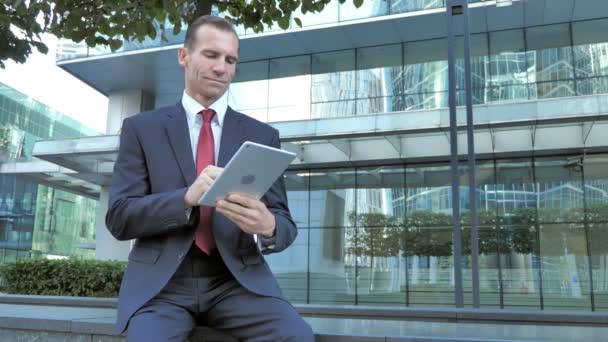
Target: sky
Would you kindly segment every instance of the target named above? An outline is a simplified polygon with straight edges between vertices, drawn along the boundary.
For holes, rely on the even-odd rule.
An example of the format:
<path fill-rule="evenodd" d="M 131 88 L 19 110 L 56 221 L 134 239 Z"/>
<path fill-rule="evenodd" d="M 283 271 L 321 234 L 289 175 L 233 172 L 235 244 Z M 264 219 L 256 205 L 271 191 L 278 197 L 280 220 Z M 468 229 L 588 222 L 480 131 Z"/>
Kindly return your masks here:
<path fill-rule="evenodd" d="M 19 64 L 9 60 L 5 61 L 6 69 L 0 69 L 0 82 L 5 84 L 68 116 L 101 133 L 105 134 L 108 102 L 108 98 L 60 68 L 56 66 L 56 50 L 57 38 L 51 35 L 43 35 L 43 40 L 49 48 L 49 52 L 45 55 L 40 53 L 35 49 L 24 64 Z"/>

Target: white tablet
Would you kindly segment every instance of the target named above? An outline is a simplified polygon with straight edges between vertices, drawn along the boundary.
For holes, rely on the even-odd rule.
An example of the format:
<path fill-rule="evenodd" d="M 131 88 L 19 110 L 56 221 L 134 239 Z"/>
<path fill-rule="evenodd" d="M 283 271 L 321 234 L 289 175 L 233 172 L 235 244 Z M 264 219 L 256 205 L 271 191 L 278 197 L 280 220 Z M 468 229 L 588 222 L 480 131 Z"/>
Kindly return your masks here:
<path fill-rule="evenodd" d="M 246 140 L 227 164 L 222 172 L 203 196 L 199 199 L 199 204 L 214 207 L 217 201 L 224 198 L 231 193 L 244 193 L 259 199 L 265 194 L 272 185 L 283 173 L 296 156 L 296 154 L 291 152 L 247 141 Z"/>

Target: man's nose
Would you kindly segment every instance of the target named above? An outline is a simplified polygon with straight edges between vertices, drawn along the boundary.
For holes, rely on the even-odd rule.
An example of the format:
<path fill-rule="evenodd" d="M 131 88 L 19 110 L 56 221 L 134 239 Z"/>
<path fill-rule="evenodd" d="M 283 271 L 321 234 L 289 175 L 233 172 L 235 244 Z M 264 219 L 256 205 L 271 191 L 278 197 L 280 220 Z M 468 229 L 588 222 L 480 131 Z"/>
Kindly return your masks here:
<path fill-rule="evenodd" d="M 227 69 L 226 63 L 222 61 L 217 61 L 219 62 L 214 63 L 212 69 L 216 74 L 220 75 L 225 73 Z"/>

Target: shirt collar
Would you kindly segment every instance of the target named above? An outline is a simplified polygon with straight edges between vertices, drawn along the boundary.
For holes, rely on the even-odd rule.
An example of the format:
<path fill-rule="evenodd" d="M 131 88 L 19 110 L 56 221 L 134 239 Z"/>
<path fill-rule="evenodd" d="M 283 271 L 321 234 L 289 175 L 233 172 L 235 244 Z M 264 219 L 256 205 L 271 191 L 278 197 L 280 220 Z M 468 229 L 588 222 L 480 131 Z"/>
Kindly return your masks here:
<path fill-rule="evenodd" d="M 184 91 L 181 102 L 185 110 L 187 117 L 189 123 L 194 123 L 198 114 L 206 107 L 199 103 L 195 99 L 190 96 Z M 212 120 L 216 120 L 220 127 L 222 127 L 226 112 L 227 112 L 227 92 L 225 92 L 218 100 L 211 104 L 208 108 L 212 109 L 217 113 Z"/>

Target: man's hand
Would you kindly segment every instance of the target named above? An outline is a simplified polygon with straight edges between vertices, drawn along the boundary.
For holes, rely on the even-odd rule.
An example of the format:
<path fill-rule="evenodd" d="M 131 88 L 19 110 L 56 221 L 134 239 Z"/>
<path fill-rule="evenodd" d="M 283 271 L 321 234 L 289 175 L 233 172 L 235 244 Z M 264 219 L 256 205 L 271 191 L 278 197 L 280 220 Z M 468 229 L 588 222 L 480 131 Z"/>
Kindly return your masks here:
<path fill-rule="evenodd" d="M 274 215 L 270 212 L 264 203 L 260 201 L 242 194 L 230 194 L 226 199 L 220 200 L 216 203 L 216 210 L 221 213 L 233 222 L 238 225 L 240 229 L 249 234 L 259 234 L 268 238 L 273 236 L 275 232 L 275 226 L 276 224 Z"/>
<path fill-rule="evenodd" d="M 186 207 L 194 207 L 199 205 L 198 201 L 209 188 L 215 180 L 221 173 L 224 169 L 211 165 L 209 165 L 203 170 L 195 181 L 188 189 L 184 197 L 184 200 Z"/>

